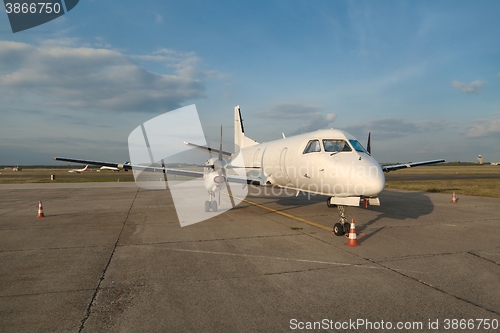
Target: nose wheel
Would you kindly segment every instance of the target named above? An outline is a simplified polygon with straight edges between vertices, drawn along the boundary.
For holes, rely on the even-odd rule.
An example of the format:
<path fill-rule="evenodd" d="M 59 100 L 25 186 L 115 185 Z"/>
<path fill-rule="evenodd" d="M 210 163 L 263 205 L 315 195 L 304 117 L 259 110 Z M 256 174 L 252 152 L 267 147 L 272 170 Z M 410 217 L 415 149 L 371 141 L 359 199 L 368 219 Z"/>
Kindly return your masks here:
<path fill-rule="evenodd" d="M 205 212 L 211 212 L 209 211 L 216 212 L 218 207 L 217 202 L 214 198 L 216 193 L 210 192 L 210 200 L 206 201 L 205 202 Z"/>
<path fill-rule="evenodd" d="M 350 225 L 347 221 L 347 218 L 345 212 L 346 206 L 340 205 L 338 205 L 339 215 L 339 223 L 334 224 L 332 232 L 337 236 L 341 236 L 345 234 L 348 234 L 350 230 Z"/>
<path fill-rule="evenodd" d="M 205 211 L 208 212 L 212 211 L 213 212 L 217 212 L 217 203 L 214 199 L 213 201 L 205 201 Z"/>

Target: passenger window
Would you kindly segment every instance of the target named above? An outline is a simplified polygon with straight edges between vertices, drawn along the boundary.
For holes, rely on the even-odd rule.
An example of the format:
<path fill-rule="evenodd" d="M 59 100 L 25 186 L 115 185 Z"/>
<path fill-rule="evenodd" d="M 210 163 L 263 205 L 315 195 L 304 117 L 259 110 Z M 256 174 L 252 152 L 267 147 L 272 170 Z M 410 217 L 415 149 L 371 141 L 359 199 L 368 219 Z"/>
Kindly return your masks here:
<path fill-rule="evenodd" d="M 319 140 L 311 140 L 307 145 L 303 153 L 304 154 L 310 153 L 313 152 L 320 152 L 321 150 Z"/>
<path fill-rule="evenodd" d="M 325 152 L 332 152 L 330 153 L 337 152 L 348 152 L 352 151 L 351 147 L 349 145 L 345 140 L 335 139 L 324 139 L 323 142 Z"/>

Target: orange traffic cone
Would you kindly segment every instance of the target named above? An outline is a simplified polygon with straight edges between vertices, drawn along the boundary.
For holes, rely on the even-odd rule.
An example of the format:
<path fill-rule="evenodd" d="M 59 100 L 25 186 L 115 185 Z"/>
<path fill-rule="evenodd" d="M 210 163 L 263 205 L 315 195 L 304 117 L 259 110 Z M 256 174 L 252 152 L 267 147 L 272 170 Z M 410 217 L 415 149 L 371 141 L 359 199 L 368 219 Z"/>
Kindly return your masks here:
<path fill-rule="evenodd" d="M 43 218 L 45 217 L 43 212 L 42 203 L 43 202 L 39 201 L 39 205 L 37 218 Z"/>
<path fill-rule="evenodd" d="M 456 203 L 457 201 L 456 195 L 454 191 L 452 195 L 452 200 L 451 201 L 452 203 Z"/>
<path fill-rule="evenodd" d="M 344 245 L 351 246 L 359 246 L 362 245 L 358 243 L 357 240 L 356 232 L 355 227 L 354 219 L 352 219 L 350 230 L 348 238 L 348 242 Z"/>

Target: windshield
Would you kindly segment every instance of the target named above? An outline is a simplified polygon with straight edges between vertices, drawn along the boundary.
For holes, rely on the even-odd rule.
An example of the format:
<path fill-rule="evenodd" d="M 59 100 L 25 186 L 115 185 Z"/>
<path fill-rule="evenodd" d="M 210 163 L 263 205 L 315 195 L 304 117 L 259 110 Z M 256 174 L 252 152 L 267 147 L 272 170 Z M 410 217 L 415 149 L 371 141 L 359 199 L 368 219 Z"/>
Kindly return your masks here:
<path fill-rule="evenodd" d="M 337 152 L 341 152 L 352 151 L 350 147 L 346 141 L 345 140 L 337 139 L 323 139 L 323 144 L 325 152 L 332 152 L 330 153 Z"/>
<path fill-rule="evenodd" d="M 349 141 L 355 150 L 359 152 L 363 152 L 368 154 L 368 153 L 364 147 L 356 140 L 349 140 Z"/>

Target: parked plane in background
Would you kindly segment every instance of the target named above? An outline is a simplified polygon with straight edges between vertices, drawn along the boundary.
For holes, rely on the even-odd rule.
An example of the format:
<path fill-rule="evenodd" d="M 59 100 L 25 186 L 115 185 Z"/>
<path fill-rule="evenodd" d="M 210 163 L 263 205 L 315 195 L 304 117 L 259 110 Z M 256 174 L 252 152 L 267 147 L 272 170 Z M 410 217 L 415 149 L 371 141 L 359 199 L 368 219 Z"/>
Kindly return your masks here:
<path fill-rule="evenodd" d="M 122 171 L 120 170 L 128 171 L 128 169 L 124 169 L 124 168 L 121 169 L 117 167 L 106 166 L 102 166 L 99 170 L 96 171 L 107 170 L 109 170 L 117 172 Z M 130 162 L 126 162 L 122 165 L 130 165 Z"/>
<path fill-rule="evenodd" d="M 204 172 L 200 172 L 151 166 L 147 167 L 138 164 L 130 165 L 56 157 L 56 160 L 112 167 L 120 169 L 133 169 L 145 171 L 164 172 L 169 174 L 203 178 L 210 199 L 205 202 L 205 211 L 217 211 L 216 193 L 220 201 L 220 191 L 226 188 L 233 206 L 232 194 L 227 182 L 232 182 L 256 185 L 266 185 L 277 186 L 295 191 L 297 195 L 303 192 L 327 196 L 327 207 L 338 207 L 340 219 L 333 227 L 333 232 L 339 236 L 349 232 L 349 225 L 345 213 L 346 206 L 359 206 L 361 202 L 372 205 L 381 205 L 378 196 L 385 186 L 385 172 L 417 166 L 444 162 L 444 160 L 435 160 L 386 166 L 381 166 L 370 154 L 370 135 L 368 139 L 368 150 L 363 147 L 355 137 L 344 131 L 332 129 L 326 129 L 290 137 L 264 143 L 259 143 L 245 136 L 239 105 L 234 108 L 235 123 L 234 142 L 240 149 L 236 154 L 222 150 L 222 127 L 220 147 L 216 149 L 185 142 L 189 146 L 217 155 L 204 163 Z M 246 168 L 247 178 L 229 175 L 226 171 L 232 168 Z M 230 162 L 241 155 L 245 165 L 234 165 Z"/>
<path fill-rule="evenodd" d="M 74 169 L 67 171 L 70 173 L 78 173 L 87 172 L 88 170 L 88 166 L 87 164 L 84 168 L 80 169 Z"/>

